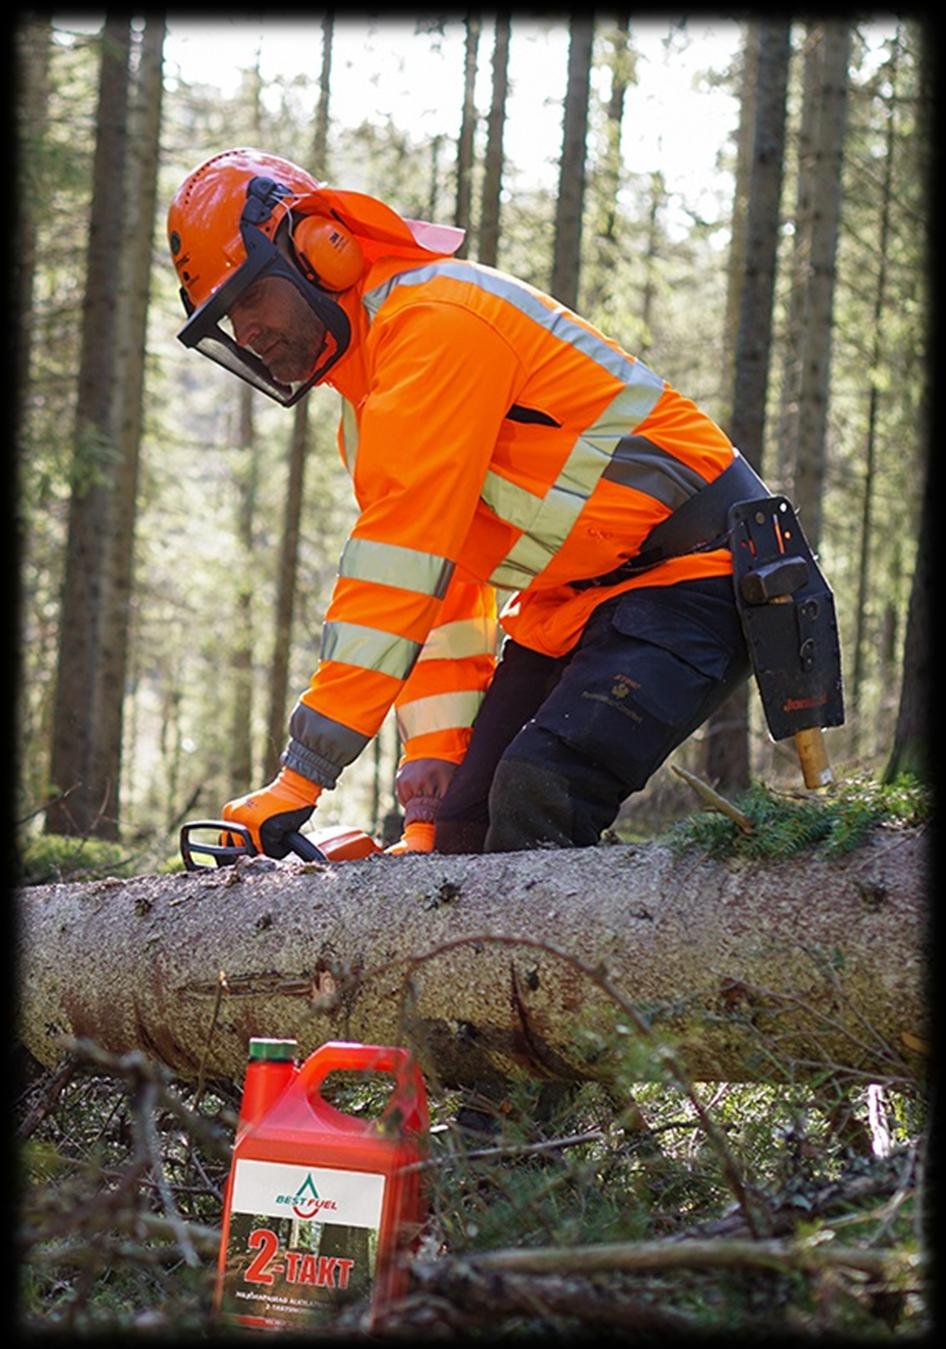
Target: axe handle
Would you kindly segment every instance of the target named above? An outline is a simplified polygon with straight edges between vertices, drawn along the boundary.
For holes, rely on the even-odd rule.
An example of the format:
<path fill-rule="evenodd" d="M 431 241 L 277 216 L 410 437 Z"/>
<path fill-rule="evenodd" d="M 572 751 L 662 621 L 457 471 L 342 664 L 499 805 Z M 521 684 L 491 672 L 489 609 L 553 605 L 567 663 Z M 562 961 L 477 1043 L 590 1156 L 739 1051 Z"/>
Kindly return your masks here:
<path fill-rule="evenodd" d="M 825 787 L 833 782 L 833 774 L 828 758 L 821 727 L 813 727 L 798 732 L 794 735 L 794 739 L 806 787 L 811 789 Z"/>

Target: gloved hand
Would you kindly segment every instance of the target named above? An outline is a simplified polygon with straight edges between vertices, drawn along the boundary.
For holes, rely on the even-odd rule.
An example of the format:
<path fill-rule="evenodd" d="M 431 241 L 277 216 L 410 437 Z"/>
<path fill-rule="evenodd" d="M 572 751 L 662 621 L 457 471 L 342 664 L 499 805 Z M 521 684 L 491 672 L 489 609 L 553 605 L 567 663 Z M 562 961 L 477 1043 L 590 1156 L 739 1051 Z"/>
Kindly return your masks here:
<path fill-rule="evenodd" d="M 287 834 L 298 830 L 310 818 L 322 788 L 293 770 L 283 767 L 273 781 L 263 788 L 227 803 L 223 808 L 222 817 L 248 827 L 254 844 L 259 852 L 278 859 L 286 857 L 293 849 L 285 840 Z"/>
<path fill-rule="evenodd" d="M 446 793 L 457 767 L 453 762 L 436 759 L 418 759 L 407 762 L 399 768 L 396 779 L 396 795 L 405 813 L 404 831 L 401 840 L 385 850 L 389 854 L 398 855 L 408 852 L 429 852 L 433 850 L 436 817 L 441 799 Z"/>
<path fill-rule="evenodd" d="M 436 825 L 433 821 L 405 821 L 404 829 L 400 840 L 384 850 L 389 855 L 401 855 L 411 852 L 431 852 L 433 848 Z"/>

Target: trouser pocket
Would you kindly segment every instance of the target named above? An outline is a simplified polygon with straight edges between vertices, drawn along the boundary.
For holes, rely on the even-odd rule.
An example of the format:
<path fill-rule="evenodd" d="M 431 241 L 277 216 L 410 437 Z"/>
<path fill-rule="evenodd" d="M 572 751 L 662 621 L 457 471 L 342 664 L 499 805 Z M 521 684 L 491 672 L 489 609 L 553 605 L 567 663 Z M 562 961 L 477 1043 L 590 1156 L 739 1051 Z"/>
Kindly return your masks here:
<path fill-rule="evenodd" d="M 533 725 L 559 736 L 565 743 L 614 774 L 632 790 L 638 790 L 670 752 L 709 716 L 711 712 L 748 673 L 748 661 L 729 578 L 714 578 L 713 582 L 632 591 L 600 607 L 560 682 L 536 715 Z M 511 751 L 521 755 L 525 746 L 514 741 Z"/>

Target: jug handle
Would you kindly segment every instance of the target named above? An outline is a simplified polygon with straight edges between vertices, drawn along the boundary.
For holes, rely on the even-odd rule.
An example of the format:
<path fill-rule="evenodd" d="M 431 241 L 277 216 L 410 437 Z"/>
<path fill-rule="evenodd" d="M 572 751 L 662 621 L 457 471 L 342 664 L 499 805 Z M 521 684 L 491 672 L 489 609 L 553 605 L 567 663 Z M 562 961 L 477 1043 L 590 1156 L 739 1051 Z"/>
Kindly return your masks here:
<path fill-rule="evenodd" d="M 334 1070 L 386 1073 L 395 1077 L 395 1088 L 379 1118 L 383 1120 L 397 1108 L 402 1108 L 404 1130 L 424 1132 L 428 1125 L 428 1118 L 424 1080 L 414 1055 L 406 1048 L 338 1041 L 329 1041 L 313 1052 L 301 1066 L 294 1082 L 293 1088 L 310 1096 L 318 1092 L 326 1077 Z"/>

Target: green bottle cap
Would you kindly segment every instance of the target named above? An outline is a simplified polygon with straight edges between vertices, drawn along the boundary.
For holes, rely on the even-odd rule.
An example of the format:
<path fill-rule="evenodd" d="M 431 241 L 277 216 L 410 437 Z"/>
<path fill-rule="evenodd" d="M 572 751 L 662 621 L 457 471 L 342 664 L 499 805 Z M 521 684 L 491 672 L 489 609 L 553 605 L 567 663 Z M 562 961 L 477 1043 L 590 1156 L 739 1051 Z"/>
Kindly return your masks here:
<path fill-rule="evenodd" d="M 251 1061 L 294 1061 L 298 1055 L 298 1042 L 294 1039 L 279 1039 L 255 1037 L 250 1039 L 248 1056 Z"/>

